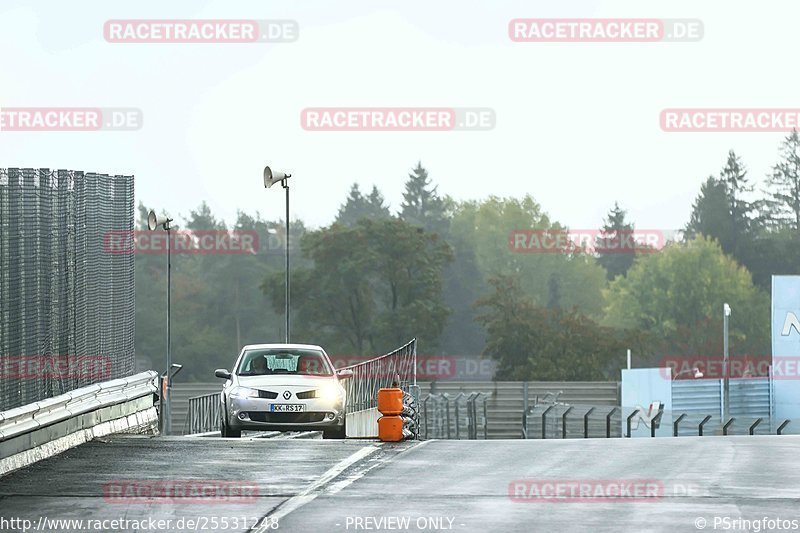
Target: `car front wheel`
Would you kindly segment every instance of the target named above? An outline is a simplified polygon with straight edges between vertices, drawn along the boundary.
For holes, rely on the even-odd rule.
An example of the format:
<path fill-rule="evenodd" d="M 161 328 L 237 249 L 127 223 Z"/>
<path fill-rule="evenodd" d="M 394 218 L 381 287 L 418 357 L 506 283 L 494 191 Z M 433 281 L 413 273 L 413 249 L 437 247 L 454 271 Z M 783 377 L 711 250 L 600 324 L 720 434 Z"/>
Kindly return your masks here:
<path fill-rule="evenodd" d="M 345 424 L 342 424 L 339 428 L 328 430 L 324 430 L 322 435 L 323 439 L 346 439 L 346 433 Z"/>
<path fill-rule="evenodd" d="M 224 420 L 220 420 L 220 431 L 221 437 L 234 438 L 241 438 L 241 430 L 233 430 L 228 427 L 224 422 Z"/>

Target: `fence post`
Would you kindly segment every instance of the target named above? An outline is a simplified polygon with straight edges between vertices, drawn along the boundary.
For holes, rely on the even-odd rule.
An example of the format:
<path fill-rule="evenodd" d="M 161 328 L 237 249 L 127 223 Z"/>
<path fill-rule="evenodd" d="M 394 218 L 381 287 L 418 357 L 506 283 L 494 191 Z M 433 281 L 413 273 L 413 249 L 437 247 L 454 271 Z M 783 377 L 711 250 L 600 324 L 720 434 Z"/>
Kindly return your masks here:
<path fill-rule="evenodd" d="M 595 409 L 596 408 L 592 407 L 585 413 L 583 420 L 584 430 L 584 438 L 588 438 L 588 425 L 589 417 L 591 414 Z"/>
<path fill-rule="evenodd" d="M 762 418 L 760 417 L 755 420 L 755 422 L 750 426 L 749 431 L 749 435 L 754 435 L 754 432 L 757 426 L 762 422 Z"/>
<path fill-rule="evenodd" d="M 529 400 L 529 389 L 528 382 L 526 381 L 524 382 L 523 383 L 523 412 L 527 412 L 528 408 Z"/>
<path fill-rule="evenodd" d="M 566 433 L 567 435 L 566 426 L 567 416 L 570 411 L 572 411 L 573 407 L 574 406 L 569 406 L 564 412 L 562 415 L 562 439 L 566 439 Z"/>
<path fill-rule="evenodd" d="M 618 407 L 614 407 L 606 416 L 606 438 L 610 438 L 611 436 L 611 419 L 614 413 L 618 411 L 619 409 Z"/>
<path fill-rule="evenodd" d="M 542 424 L 542 428 L 541 432 L 543 441 L 545 438 L 546 440 L 546 417 L 548 412 L 556 406 L 552 405 L 545 409 L 541 416 Z"/>
<path fill-rule="evenodd" d="M 423 408 L 425 427 L 425 439 L 428 440 L 429 425 L 428 418 L 428 412 L 427 405 L 429 398 L 430 400 L 431 394 L 429 393 L 422 402 Z"/>
<path fill-rule="evenodd" d="M 673 436 L 677 437 L 679 433 L 679 424 L 687 415 L 686 413 L 682 413 L 675 421 L 673 424 Z"/>
<path fill-rule="evenodd" d="M 651 438 L 655 437 L 656 430 L 661 418 L 663 414 L 663 409 L 659 409 L 659 411 L 657 415 L 651 420 Z"/>
<path fill-rule="evenodd" d="M 711 415 L 707 415 L 700 423 L 698 427 L 698 436 L 703 436 L 704 429 L 704 425 L 713 417 Z"/>
<path fill-rule="evenodd" d="M 790 420 L 786 419 L 778 428 L 777 431 L 777 435 L 781 435 L 782 434 L 782 430 L 790 423 Z"/>
<path fill-rule="evenodd" d="M 448 441 L 451 437 L 450 422 L 450 416 L 449 403 L 450 401 L 448 393 L 442 393 L 441 397 L 443 397 L 445 401 L 446 419 L 446 433 Z"/>
<path fill-rule="evenodd" d="M 522 418 L 522 436 L 523 440 L 528 438 L 527 433 L 527 418 L 528 414 L 527 411 L 523 411 Z"/>
<path fill-rule="evenodd" d="M 638 413 L 639 413 L 640 409 L 635 409 L 627 418 L 627 438 L 631 438 L 631 422 L 633 417 Z"/>
<path fill-rule="evenodd" d="M 463 392 L 459 392 L 456 396 L 454 400 L 454 408 L 455 420 L 456 428 L 455 426 L 456 435 L 456 439 L 460 441 L 460 430 L 459 403 L 458 405 L 459 400 L 464 394 Z"/>
<path fill-rule="evenodd" d="M 728 427 L 735 421 L 735 417 L 731 417 L 725 425 L 723 425 L 723 436 L 727 436 Z"/>

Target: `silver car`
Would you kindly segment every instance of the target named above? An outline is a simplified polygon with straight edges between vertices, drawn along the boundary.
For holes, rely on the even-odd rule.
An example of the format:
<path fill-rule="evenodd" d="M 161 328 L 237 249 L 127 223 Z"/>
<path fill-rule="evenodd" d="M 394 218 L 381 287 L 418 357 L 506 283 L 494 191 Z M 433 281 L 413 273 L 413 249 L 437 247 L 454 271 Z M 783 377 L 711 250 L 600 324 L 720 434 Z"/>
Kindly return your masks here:
<path fill-rule="evenodd" d="M 344 370 L 336 372 L 327 354 L 320 346 L 299 344 L 259 344 L 245 346 L 238 357 L 232 372 L 225 369 L 216 369 L 215 376 L 227 380 L 220 395 L 221 407 L 220 429 L 222 437 L 240 437 L 242 430 L 298 431 L 303 430 L 323 430 L 323 438 L 345 438 L 345 411 L 346 393 L 339 380 L 352 376 L 352 371 Z"/>

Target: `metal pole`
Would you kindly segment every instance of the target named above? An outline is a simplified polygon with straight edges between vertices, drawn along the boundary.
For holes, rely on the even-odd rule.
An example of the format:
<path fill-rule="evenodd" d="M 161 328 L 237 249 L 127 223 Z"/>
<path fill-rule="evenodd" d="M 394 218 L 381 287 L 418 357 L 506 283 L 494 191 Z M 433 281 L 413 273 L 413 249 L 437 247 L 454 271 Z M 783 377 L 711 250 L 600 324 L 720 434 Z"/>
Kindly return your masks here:
<path fill-rule="evenodd" d="M 164 226 L 167 232 L 168 268 L 168 283 L 167 306 L 167 368 L 166 373 L 167 379 L 165 416 L 164 431 L 167 436 L 171 433 L 171 370 L 172 366 L 171 349 L 171 242 L 170 244 L 171 236 L 170 229 L 168 223 Z"/>
<path fill-rule="evenodd" d="M 286 192 L 286 219 L 285 242 L 285 328 L 285 341 L 288 345 L 290 341 L 290 273 L 289 238 L 289 188 L 286 178 L 281 183 Z"/>
<path fill-rule="evenodd" d="M 729 376 L 730 372 L 729 367 L 729 353 L 728 330 L 728 323 L 729 307 L 726 302 L 723 306 L 723 333 L 724 337 L 723 341 L 724 351 L 724 362 L 723 366 L 724 372 L 723 378 L 724 382 L 723 393 L 723 419 L 728 418 L 729 414 Z"/>

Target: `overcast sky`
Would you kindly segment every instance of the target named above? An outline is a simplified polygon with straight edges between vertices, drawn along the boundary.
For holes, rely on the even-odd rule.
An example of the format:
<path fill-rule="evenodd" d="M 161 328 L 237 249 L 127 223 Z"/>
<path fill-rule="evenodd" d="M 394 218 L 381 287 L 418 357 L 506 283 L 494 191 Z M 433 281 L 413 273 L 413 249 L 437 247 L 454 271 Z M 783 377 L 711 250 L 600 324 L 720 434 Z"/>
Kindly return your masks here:
<path fill-rule="evenodd" d="M 743 157 L 752 177 L 761 180 L 774 164 L 782 133 L 666 133 L 659 126 L 659 111 L 671 107 L 799 107 L 796 55 L 798 2 L 678 1 L 518 1 L 303 1 L 248 0 L 92 2 L 2 0 L 0 7 L 0 107 L 51 106 L 130 107 L 142 109 L 145 125 L 136 131 L 0 133 L 0 167 L 47 167 L 136 175 L 136 200 L 183 216 L 205 199 L 215 213 L 232 222 L 238 209 L 278 219 L 284 211 L 282 191 L 262 189 L 261 172 L 265 164 L 292 172 L 292 214 L 315 226 L 330 223 L 353 181 L 368 189 L 375 183 L 396 210 L 407 174 L 420 159 L 443 193 L 461 199 L 532 194 L 554 218 L 574 228 L 596 228 L 617 199 L 640 229 L 683 227 L 702 180 L 721 169 L 731 147 Z M 703 20 L 704 36 L 700 42 L 621 43 L 515 43 L 508 36 L 508 21 L 520 17 L 693 18 Z M 299 123 L 304 107 L 356 107 L 490 107 L 496 112 L 496 127 L 489 131 L 405 132 L 306 132 Z M 292 43 L 213 44 L 149 44 L 105 42 L 102 25 L 109 19 L 169 19 L 292 19 L 299 24 L 299 39 Z"/>

